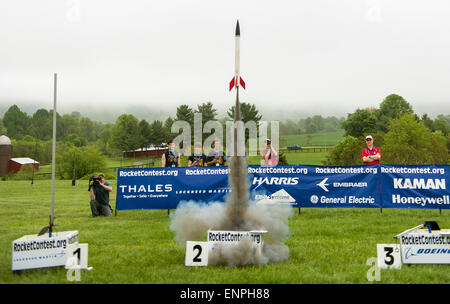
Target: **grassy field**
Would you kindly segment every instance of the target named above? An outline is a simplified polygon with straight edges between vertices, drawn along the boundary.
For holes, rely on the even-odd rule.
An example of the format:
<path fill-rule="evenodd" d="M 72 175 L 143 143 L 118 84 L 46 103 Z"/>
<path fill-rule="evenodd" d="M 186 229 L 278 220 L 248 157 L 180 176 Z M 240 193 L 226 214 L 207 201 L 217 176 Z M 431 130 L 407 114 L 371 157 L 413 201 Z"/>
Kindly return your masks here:
<path fill-rule="evenodd" d="M 321 132 L 310 134 L 288 135 L 281 136 L 282 139 L 286 141 L 286 146 L 292 146 L 296 145 L 305 146 L 333 146 L 337 144 L 344 136 L 345 130 L 338 130 L 340 131 L 328 132 Z"/>
<path fill-rule="evenodd" d="M 144 211 L 120 211 L 116 217 L 91 218 L 86 181 L 77 181 L 77 186 L 71 186 L 70 180 L 56 180 L 56 193 L 55 222 L 57 231 L 79 230 L 79 243 L 89 243 L 89 265 L 95 269 L 82 272 L 80 283 L 265 283 L 408 283 L 450 283 L 449 265 L 421 265 L 403 266 L 401 270 L 381 270 L 381 281 L 368 282 L 366 275 L 370 267 L 366 265 L 367 258 L 376 257 L 376 243 L 395 243 L 393 236 L 426 220 L 435 220 L 444 228 L 450 227 L 450 219 L 448 211 L 422 210 L 387 210 L 341 209 L 302 209 L 300 214 L 295 210 L 289 224 L 291 234 L 286 243 L 290 250 L 290 258 L 285 262 L 263 266 L 239 267 L 231 268 L 227 266 L 213 267 L 184 267 L 185 251 L 173 241 L 174 234 L 169 230 L 170 220 L 166 210 Z M 43 226 L 47 225 L 51 201 L 51 180 L 37 180 L 32 187 L 29 181 L 0 181 L 0 223 L 0 283 L 69 283 L 66 279 L 66 270 L 62 267 L 28 270 L 16 274 L 11 271 L 11 242 L 25 235 L 37 234 Z M 112 206 L 115 207 L 115 198 L 112 194 Z"/>

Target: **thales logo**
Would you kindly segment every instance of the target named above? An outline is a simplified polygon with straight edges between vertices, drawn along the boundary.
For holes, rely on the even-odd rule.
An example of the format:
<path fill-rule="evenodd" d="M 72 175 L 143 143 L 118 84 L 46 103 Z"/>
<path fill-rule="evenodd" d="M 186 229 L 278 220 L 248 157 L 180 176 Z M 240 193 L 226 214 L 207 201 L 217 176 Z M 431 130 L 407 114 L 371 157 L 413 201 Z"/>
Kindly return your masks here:
<path fill-rule="evenodd" d="M 252 184 L 254 185 L 257 184 L 257 186 L 253 189 L 256 189 L 262 185 L 262 184 L 271 185 L 297 185 L 298 183 L 298 177 L 274 177 L 270 178 L 266 177 L 265 178 L 259 177 L 254 177 Z"/>
<path fill-rule="evenodd" d="M 412 180 L 408 178 L 402 179 L 404 178 L 394 178 L 394 188 L 397 189 L 446 189 L 446 184 L 445 179 L 433 179 L 413 178 Z"/>

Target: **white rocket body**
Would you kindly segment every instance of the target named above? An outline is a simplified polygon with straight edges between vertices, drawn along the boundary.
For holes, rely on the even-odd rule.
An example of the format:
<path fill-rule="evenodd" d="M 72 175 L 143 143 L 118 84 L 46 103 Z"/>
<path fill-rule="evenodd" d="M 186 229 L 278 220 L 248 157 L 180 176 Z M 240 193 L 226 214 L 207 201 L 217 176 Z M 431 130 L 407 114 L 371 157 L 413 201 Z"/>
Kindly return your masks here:
<path fill-rule="evenodd" d="M 233 89 L 235 86 L 237 90 L 239 86 L 242 86 L 245 90 L 245 83 L 241 77 L 240 76 L 240 35 L 239 20 L 236 25 L 235 40 L 235 74 L 229 85 L 229 90 Z"/>

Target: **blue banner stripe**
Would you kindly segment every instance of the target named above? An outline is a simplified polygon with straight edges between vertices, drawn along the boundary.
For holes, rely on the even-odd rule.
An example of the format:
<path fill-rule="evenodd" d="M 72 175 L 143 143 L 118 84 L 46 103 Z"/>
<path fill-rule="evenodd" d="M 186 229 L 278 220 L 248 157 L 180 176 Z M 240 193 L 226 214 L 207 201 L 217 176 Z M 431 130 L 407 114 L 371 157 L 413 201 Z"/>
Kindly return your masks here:
<path fill-rule="evenodd" d="M 386 165 L 364 166 L 329 166 L 291 165 L 270 167 L 250 165 L 248 169 L 249 196 L 252 201 L 262 203 L 271 203 L 275 201 L 291 204 L 295 207 L 328 208 L 404 208 L 439 209 L 450 209 L 450 193 L 446 186 L 450 166 L 400 166 Z M 175 209 L 181 201 L 211 202 L 224 202 L 231 190 L 228 183 L 228 167 L 209 167 L 183 168 L 160 168 L 118 169 L 116 210 L 165 209 Z"/>

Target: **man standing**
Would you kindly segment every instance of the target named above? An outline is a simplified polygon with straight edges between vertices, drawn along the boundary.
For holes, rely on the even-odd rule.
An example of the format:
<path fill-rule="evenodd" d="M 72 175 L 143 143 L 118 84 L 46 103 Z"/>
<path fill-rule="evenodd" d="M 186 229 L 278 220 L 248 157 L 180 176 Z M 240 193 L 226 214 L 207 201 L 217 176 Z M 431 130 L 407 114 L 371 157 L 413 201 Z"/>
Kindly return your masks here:
<path fill-rule="evenodd" d="M 367 148 L 363 149 L 362 154 L 362 158 L 364 166 L 365 165 L 376 165 L 380 163 L 381 156 L 381 152 L 379 148 L 373 145 L 373 138 L 371 135 L 367 135 L 369 136 L 366 136 L 366 140 Z"/>
<path fill-rule="evenodd" d="M 109 203 L 109 194 L 112 190 L 112 186 L 110 182 L 105 182 L 105 178 L 103 173 L 99 173 L 98 176 L 101 179 L 96 183 L 92 178 L 89 183 L 90 187 L 90 200 L 91 198 L 90 204 L 93 217 L 100 216 L 100 215 L 107 216 L 112 216 L 112 209 Z"/>

